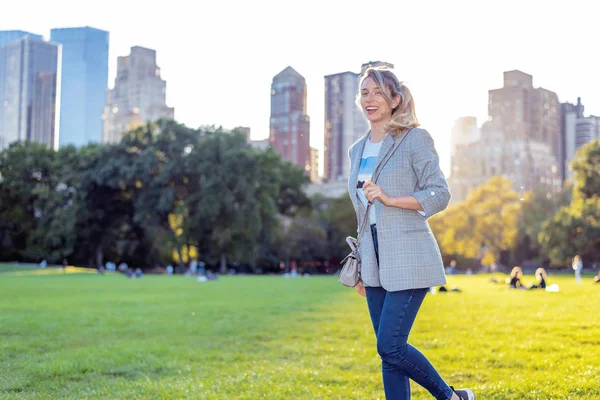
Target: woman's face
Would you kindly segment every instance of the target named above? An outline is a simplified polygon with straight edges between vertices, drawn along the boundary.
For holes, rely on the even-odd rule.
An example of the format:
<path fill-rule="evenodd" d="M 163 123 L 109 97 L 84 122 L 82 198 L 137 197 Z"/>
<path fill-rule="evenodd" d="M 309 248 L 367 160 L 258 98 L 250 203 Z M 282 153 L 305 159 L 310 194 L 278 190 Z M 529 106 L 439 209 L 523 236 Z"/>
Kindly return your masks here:
<path fill-rule="evenodd" d="M 368 77 L 362 82 L 361 91 L 361 107 L 367 119 L 371 122 L 387 122 L 391 117 L 393 107 L 397 106 L 399 99 L 394 99 L 394 103 L 391 108 L 385 99 L 383 91 L 386 90 L 386 94 L 390 95 L 387 88 L 381 88 L 372 77 Z"/>

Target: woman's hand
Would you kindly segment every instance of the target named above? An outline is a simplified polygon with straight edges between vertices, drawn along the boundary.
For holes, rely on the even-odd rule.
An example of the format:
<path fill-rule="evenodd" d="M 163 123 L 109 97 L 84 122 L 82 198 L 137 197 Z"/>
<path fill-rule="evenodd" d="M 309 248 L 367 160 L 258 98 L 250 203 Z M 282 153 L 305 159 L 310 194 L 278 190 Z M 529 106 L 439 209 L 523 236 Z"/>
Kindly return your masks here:
<path fill-rule="evenodd" d="M 362 282 L 363 281 L 359 281 L 355 288 L 358 294 L 359 294 L 364 297 L 366 297 L 366 291 Z"/>
<path fill-rule="evenodd" d="M 367 180 L 363 186 L 364 193 L 370 203 L 373 203 L 376 198 L 383 204 L 387 206 L 391 205 L 391 197 L 384 192 L 381 187 L 369 180 Z"/>

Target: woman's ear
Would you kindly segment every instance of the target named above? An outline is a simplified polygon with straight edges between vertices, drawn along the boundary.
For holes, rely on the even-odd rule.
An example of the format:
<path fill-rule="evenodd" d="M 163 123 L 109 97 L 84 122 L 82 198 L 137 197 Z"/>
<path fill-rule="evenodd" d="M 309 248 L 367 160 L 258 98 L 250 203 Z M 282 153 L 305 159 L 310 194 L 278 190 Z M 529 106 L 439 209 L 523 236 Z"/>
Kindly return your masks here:
<path fill-rule="evenodd" d="M 396 95 L 392 101 L 392 109 L 397 108 L 401 101 L 401 97 L 402 96 L 398 95 L 397 96 Z"/>

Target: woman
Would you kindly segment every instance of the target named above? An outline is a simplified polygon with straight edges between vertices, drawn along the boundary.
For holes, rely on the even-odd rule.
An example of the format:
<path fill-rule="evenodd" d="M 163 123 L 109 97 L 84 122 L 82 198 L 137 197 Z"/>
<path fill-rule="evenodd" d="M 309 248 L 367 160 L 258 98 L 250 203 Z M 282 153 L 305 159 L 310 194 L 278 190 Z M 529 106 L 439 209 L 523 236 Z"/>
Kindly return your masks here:
<path fill-rule="evenodd" d="M 547 285 L 547 274 L 544 268 L 540 267 L 536 269 L 535 274 L 537 280 L 537 284 L 532 285 L 531 289 L 546 289 Z"/>
<path fill-rule="evenodd" d="M 382 373 L 386 399 L 410 399 L 410 378 L 424 387 L 437 399 L 468 400 L 476 399 L 471 389 L 454 390 L 441 377 L 425 356 L 407 342 L 411 328 L 429 287 L 446 284 L 443 264 L 437 243 L 427 223 L 427 218 L 447 208 L 450 198 L 447 184 L 439 166 L 439 161 L 432 138 L 426 130 L 418 128 L 414 102 L 409 90 L 390 70 L 383 68 L 369 68 L 361 75 L 357 100 L 370 124 L 370 131 L 350 148 L 349 153 L 351 163 L 349 192 L 360 225 L 365 215 L 368 203 L 373 204 L 369 213 L 371 232 L 362 236 L 360 245 L 361 265 L 361 282 L 355 287 L 359 294 L 366 297 L 371 318 L 377 339 L 377 349 L 382 361 Z M 377 169 L 382 170 L 375 184 L 370 179 Z M 381 162 L 390 153 L 386 163 Z"/>
<path fill-rule="evenodd" d="M 521 281 L 521 279 L 523 275 L 522 269 L 518 266 L 514 266 L 512 270 L 511 271 L 509 278 L 509 288 L 519 289 L 523 289 L 524 287 Z"/>

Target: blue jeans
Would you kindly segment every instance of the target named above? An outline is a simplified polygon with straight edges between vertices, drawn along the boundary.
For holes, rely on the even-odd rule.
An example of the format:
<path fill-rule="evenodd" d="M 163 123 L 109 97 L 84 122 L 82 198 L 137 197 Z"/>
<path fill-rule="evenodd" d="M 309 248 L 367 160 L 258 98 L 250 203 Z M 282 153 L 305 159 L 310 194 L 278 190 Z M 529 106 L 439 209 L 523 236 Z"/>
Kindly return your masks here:
<path fill-rule="evenodd" d="M 366 296 L 370 314 L 377 339 L 377 350 L 382 360 L 382 373 L 386 400 L 402 400 L 411 398 L 409 378 L 413 380 L 425 388 L 438 400 L 449 400 L 452 396 L 452 390 L 422 353 L 406 342 L 419 309 L 429 289 L 413 289 L 393 292 L 389 292 L 381 287 L 366 287 Z"/>

